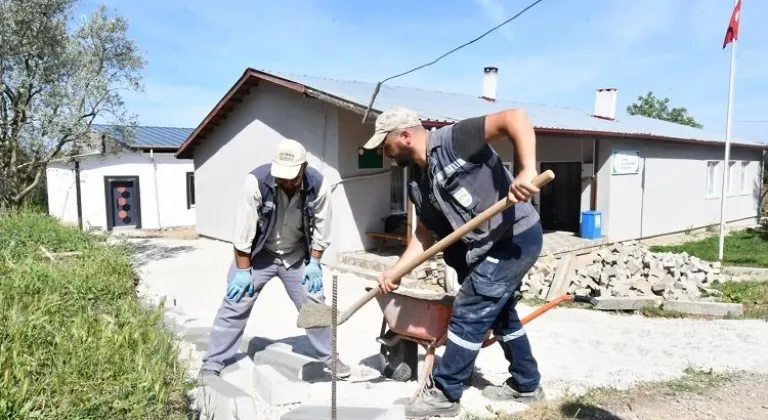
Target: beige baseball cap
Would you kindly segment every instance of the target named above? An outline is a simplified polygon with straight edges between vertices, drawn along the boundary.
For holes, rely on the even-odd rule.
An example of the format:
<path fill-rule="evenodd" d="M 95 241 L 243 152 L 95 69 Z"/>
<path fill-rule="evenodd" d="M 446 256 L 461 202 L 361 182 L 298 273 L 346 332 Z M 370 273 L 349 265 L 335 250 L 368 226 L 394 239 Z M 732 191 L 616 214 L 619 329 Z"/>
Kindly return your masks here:
<path fill-rule="evenodd" d="M 271 167 L 271 175 L 276 178 L 289 179 L 293 179 L 298 175 L 302 165 L 307 161 L 306 156 L 306 150 L 302 144 L 292 139 L 286 139 L 279 143 L 276 151 L 273 157 Z"/>
<path fill-rule="evenodd" d="M 365 144 L 362 148 L 369 149 L 375 149 L 382 143 L 389 132 L 400 129 L 423 125 L 417 113 L 409 109 L 401 107 L 392 107 L 382 112 L 377 118 L 375 122 L 375 133 Z"/>

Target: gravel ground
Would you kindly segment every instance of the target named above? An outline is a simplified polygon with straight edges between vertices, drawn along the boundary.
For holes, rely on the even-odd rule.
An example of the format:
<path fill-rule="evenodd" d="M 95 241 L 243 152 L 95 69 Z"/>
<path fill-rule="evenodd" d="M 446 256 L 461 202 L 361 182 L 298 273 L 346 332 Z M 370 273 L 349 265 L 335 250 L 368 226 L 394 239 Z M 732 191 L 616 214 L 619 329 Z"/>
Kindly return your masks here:
<path fill-rule="evenodd" d="M 716 321 L 644 318 L 638 315 L 619 315 L 582 309 L 558 308 L 546 313 L 526 327 L 543 376 L 543 385 L 549 398 L 559 398 L 566 394 L 580 393 L 591 387 L 629 388 L 641 382 L 671 379 L 681 376 L 687 367 L 723 372 L 739 370 L 768 373 L 768 352 L 764 351 L 768 338 L 768 323 L 755 320 L 720 320 Z M 230 244 L 204 239 L 152 239 L 132 239 L 138 248 L 137 258 L 142 278 L 139 291 L 146 299 L 153 300 L 160 296 L 168 296 L 169 313 L 177 324 L 184 323 L 183 335 L 191 372 L 195 374 L 206 348 L 206 337 L 225 289 L 225 276 L 232 257 Z M 353 377 L 338 386 L 339 401 L 350 400 L 360 405 L 389 403 L 411 394 L 416 388 L 416 382 L 403 383 L 375 380 L 379 347 L 375 340 L 381 325 L 381 313 L 376 302 L 370 302 L 339 328 L 339 357 L 353 367 Z M 286 340 L 296 348 L 311 351 L 303 331 L 296 327 L 296 310 L 276 278 L 266 286 L 254 308 L 245 336 L 259 336 L 277 340 Z M 507 364 L 499 347 L 493 346 L 481 351 L 476 364 L 478 372 L 473 387 L 466 390 L 462 403 L 467 412 L 482 415 L 490 414 L 487 408 L 512 412 L 524 409 L 523 405 L 512 403 L 492 403 L 481 396 L 481 389 L 486 383 L 499 384 L 507 377 Z M 362 294 L 366 283 L 351 275 L 339 274 L 339 307 L 346 307 Z M 329 401 L 330 383 L 312 384 L 310 400 Z M 291 407 L 275 410 L 257 399 L 264 419 L 277 418 Z M 247 375 L 238 374 L 236 367 L 231 375 L 233 383 L 242 378 L 242 387 L 250 386 Z M 326 296 L 331 294 L 330 273 L 326 271 Z M 519 310 L 522 316 L 534 309 L 521 304 Z"/>
<path fill-rule="evenodd" d="M 568 419 L 613 420 L 760 420 L 768 418 L 768 374 L 742 373 L 725 376 L 697 372 L 669 382 L 647 383 L 627 391 L 599 390 L 581 398 L 535 404 L 530 409 L 505 416 L 500 416 L 498 420 L 564 420 Z"/>

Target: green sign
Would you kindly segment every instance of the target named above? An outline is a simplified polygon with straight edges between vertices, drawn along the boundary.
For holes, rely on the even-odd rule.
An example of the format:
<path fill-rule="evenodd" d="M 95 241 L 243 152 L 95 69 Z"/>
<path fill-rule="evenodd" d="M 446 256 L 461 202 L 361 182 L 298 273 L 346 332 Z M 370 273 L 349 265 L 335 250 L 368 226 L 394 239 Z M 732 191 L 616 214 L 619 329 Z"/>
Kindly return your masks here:
<path fill-rule="evenodd" d="M 381 148 L 371 150 L 363 149 L 361 146 L 358 150 L 358 169 L 383 169 L 383 154 Z"/>

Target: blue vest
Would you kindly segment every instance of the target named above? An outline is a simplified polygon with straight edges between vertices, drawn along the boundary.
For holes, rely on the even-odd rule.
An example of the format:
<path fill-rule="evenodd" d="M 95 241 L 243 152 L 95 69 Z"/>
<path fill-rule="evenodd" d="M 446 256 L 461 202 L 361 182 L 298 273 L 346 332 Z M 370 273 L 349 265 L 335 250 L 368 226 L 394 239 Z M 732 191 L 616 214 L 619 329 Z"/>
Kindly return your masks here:
<path fill-rule="evenodd" d="M 256 234 L 252 242 L 251 260 L 261 251 L 275 224 L 277 212 L 281 210 L 277 208 L 276 183 L 270 172 L 271 164 L 264 164 L 250 171 L 258 181 L 262 204 L 259 209 L 257 229 Z M 314 204 L 323 181 L 323 175 L 315 169 L 307 166 L 304 175 L 301 187 L 299 191 L 300 197 L 300 205 L 302 209 L 302 219 L 305 247 L 305 260 L 309 260 L 312 234 L 314 229 L 315 213 Z"/>
<path fill-rule="evenodd" d="M 441 238 L 446 236 L 506 196 L 513 181 L 511 174 L 505 168 L 501 159 L 491 146 L 486 144 L 471 163 L 457 156 L 452 147 L 452 126 L 447 126 L 427 133 L 427 155 L 428 165 L 421 177 L 409 183 L 409 195 L 423 224 Z M 503 212 L 494 216 L 444 251 L 444 260 L 453 267 L 471 266 L 482 260 L 490 249 L 500 240 L 524 231 L 540 220 L 538 214 L 529 202 L 512 205 Z"/>

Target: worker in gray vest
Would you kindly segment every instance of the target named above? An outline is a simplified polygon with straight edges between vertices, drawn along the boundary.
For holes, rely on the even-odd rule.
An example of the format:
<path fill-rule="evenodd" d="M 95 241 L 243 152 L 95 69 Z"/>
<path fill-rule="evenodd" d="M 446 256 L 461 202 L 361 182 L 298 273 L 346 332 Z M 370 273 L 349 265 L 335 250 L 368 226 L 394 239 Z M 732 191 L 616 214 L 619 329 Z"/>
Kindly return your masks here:
<path fill-rule="evenodd" d="M 253 306 L 264 286 L 274 277 L 279 277 L 298 311 L 306 301 L 325 302 L 321 258 L 330 241 L 331 207 L 331 189 L 326 177 L 307 164 L 305 148 L 295 140 L 284 140 L 278 146 L 271 163 L 259 166 L 245 176 L 233 233 L 234 261 L 229 273 L 226 293 L 212 326 L 208 351 L 203 360 L 201 375 L 218 375 L 224 366 L 236 353 Z M 330 373 L 332 344 L 330 327 L 307 329 L 307 336 L 319 359 L 325 363 L 326 370 Z M 343 378 L 350 376 L 351 370 L 346 364 L 337 361 L 337 376 Z"/>
<path fill-rule="evenodd" d="M 464 382 L 469 376 L 488 330 L 493 330 L 509 363 L 510 378 L 500 386 L 489 386 L 481 392 L 488 399 L 527 402 L 543 399 L 538 367 L 523 327 L 516 311 L 514 294 L 521 286 L 523 277 L 539 257 L 543 243 L 543 234 L 538 213 L 528 201 L 539 190 L 531 182 L 537 176 L 534 131 L 523 110 L 509 110 L 468 119 L 430 131 L 426 130 L 416 113 L 403 107 L 385 110 L 375 121 L 375 133 L 363 148 L 372 149 L 382 146 L 384 154 L 404 167 L 414 163 L 423 169 L 423 175 L 409 183 L 409 195 L 418 216 L 416 231 L 397 263 L 378 278 L 382 294 L 397 289 L 401 280 L 388 273 L 420 254 L 434 243 L 433 232 L 437 238 L 443 238 L 498 201 L 513 195 L 519 202 L 486 222 L 446 249 L 443 254 L 446 264 L 456 269 L 461 286 L 454 302 L 443 356 L 434 369 L 434 383 L 412 403 L 406 406 L 407 417 L 455 416 L 459 414 Z M 521 170 L 514 179 L 489 143 L 504 138 L 511 140 Z"/>

